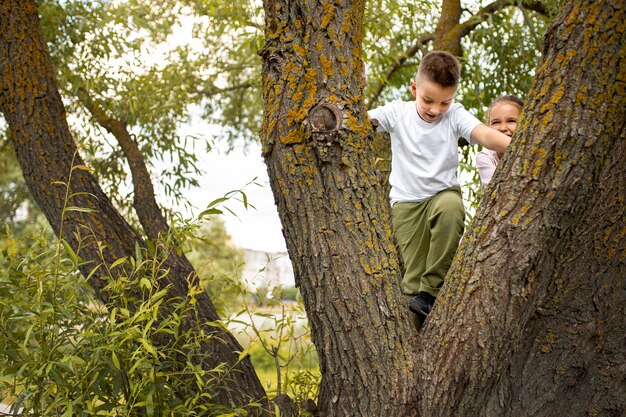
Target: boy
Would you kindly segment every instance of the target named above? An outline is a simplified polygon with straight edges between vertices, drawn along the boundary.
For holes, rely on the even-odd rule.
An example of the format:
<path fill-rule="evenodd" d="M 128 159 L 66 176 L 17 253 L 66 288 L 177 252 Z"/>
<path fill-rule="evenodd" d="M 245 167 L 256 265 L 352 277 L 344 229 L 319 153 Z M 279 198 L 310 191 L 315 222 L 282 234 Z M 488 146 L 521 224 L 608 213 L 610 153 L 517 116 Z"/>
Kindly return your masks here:
<path fill-rule="evenodd" d="M 461 66 L 457 58 L 447 52 L 433 51 L 424 56 L 414 77 L 411 81 L 411 92 L 415 102 L 395 101 L 368 112 L 370 118 L 378 122 L 378 130 L 391 133 L 392 168 L 389 180 L 394 232 L 404 258 L 405 270 L 401 285 L 402 292 L 410 297 L 409 308 L 422 322 L 431 311 L 457 248 L 464 229 L 464 210 L 459 182 L 456 176 L 458 165 L 458 136 L 503 154 L 511 141 L 508 136 L 484 125 L 459 104 L 453 102 L 459 83 Z"/>

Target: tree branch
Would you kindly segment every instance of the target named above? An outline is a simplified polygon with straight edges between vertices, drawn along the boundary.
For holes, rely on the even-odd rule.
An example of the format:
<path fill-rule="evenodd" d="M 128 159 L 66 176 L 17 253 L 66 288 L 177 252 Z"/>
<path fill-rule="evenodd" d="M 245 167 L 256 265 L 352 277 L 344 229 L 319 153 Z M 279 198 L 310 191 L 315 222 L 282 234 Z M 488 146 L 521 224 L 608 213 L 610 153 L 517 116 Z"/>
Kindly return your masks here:
<path fill-rule="evenodd" d="M 493 14 L 510 6 L 514 6 L 533 11 L 544 16 L 549 16 L 550 14 L 544 4 L 539 1 L 531 0 L 523 0 L 519 3 L 514 0 L 497 0 L 487 5 L 479 10 L 472 16 L 465 21 L 454 26 L 451 31 L 458 40 L 469 34 L 475 27 L 484 22 Z M 402 67 L 405 62 L 417 54 L 417 52 L 425 52 L 423 48 L 430 42 L 436 39 L 434 33 L 423 34 L 416 43 L 395 59 L 393 63 L 385 72 L 385 79 L 381 81 L 368 101 L 366 106 L 370 107 L 377 102 L 388 82 Z"/>
<path fill-rule="evenodd" d="M 522 11 L 527 10 L 532 10 L 542 15 L 547 16 L 550 14 L 541 2 L 529 0 L 518 1 L 506 0 L 498 0 L 491 3 L 482 8 L 464 22 L 457 25 L 454 30 L 459 39 L 467 35 L 476 27 L 487 20 L 493 14 L 506 8 L 506 7 L 513 6 L 520 8 Z"/>
<path fill-rule="evenodd" d="M 425 53 L 424 46 L 435 38 L 433 34 L 425 34 L 411 47 L 401 54 L 397 56 L 393 63 L 385 72 L 385 77 L 383 81 L 380 81 L 378 86 L 366 105 L 370 107 L 377 102 L 387 84 L 387 81 L 391 79 L 393 75 L 402 68 L 403 64 L 410 58 L 414 56 L 419 52 Z"/>
<path fill-rule="evenodd" d="M 440 16 L 435 30 L 434 49 L 447 51 L 458 57 L 463 56 L 463 50 L 461 44 L 461 37 L 456 34 L 456 28 L 460 22 L 463 11 L 459 0 L 443 0 L 442 2 Z"/>
<path fill-rule="evenodd" d="M 88 92 L 79 87 L 78 97 L 94 118 L 96 122 L 116 138 L 130 166 L 134 190 L 134 197 L 133 206 L 147 235 L 151 239 L 156 240 L 160 234 L 168 231 L 169 226 L 156 200 L 151 177 L 142 154 L 137 143 L 129 132 L 125 123 L 107 115 L 105 110 L 100 107 L 90 98 Z"/>

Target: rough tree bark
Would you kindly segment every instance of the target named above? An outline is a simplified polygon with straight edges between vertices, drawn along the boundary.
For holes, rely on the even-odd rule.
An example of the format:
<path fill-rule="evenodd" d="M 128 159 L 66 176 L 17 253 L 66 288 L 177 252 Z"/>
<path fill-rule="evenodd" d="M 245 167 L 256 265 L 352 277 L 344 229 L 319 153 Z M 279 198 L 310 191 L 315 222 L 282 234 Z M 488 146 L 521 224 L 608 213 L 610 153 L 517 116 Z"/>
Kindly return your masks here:
<path fill-rule="evenodd" d="M 517 136 L 490 186 L 452 266 L 446 286 L 423 333 L 419 379 L 422 416 L 623 416 L 626 411 L 626 186 L 626 6 L 622 0 L 580 1 L 568 2 L 545 39 L 544 62 L 538 70 Z"/>
<path fill-rule="evenodd" d="M 398 298 L 396 257 L 389 238 L 386 197 L 374 185 L 370 137 L 359 92 L 361 1 L 319 1 L 311 2 L 265 0 L 267 46 L 263 49 L 265 113 L 261 142 L 296 278 L 304 298 L 323 374 L 318 415 L 329 416 L 415 415 L 415 392 L 419 395 L 419 416 L 621 416 L 625 413 L 626 385 L 626 287 L 626 174 L 625 99 L 626 65 L 624 4 L 617 0 L 568 2 L 547 37 L 545 55 L 516 140 L 498 172 L 459 250 L 447 282 L 420 339 L 413 336 L 407 325 L 405 304 Z M 409 343 L 418 350 L 414 369 Z"/>
<path fill-rule="evenodd" d="M 298 285 L 301 290 L 319 357 L 322 376 L 318 409 L 319 416 L 415 416 L 417 395 L 413 378 L 416 333 L 410 325 L 398 287 L 399 280 L 398 261 L 391 238 L 387 198 L 378 183 L 368 138 L 371 134 L 361 96 L 361 52 L 364 0 L 266 1 L 266 44 L 261 54 L 264 60 L 263 79 L 265 110 L 261 136 L 264 156 Z"/>
<path fill-rule="evenodd" d="M 9 124 L 11 139 L 28 187 L 57 235 L 65 239 L 85 262 L 80 269 L 86 276 L 97 269 L 89 281 L 102 298 L 106 299 L 101 278 L 108 273 L 122 273 L 123 268 L 100 268 L 103 263 L 109 264 L 121 258 L 134 256 L 136 243 L 146 247 L 142 239 L 117 211 L 89 171 L 78 167 L 84 166 L 68 128 L 64 107 L 56 86 L 51 61 L 39 27 L 37 11 L 34 1 L 18 0 L 3 0 L 0 4 L 0 109 Z M 231 334 L 219 326 L 211 326 L 219 317 L 205 292 L 197 296 L 198 318 L 188 316 L 183 330 L 200 326 L 207 335 L 207 341 L 201 348 L 209 356 L 197 356 L 204 358 L 200 364 L 206 371 L 225 366 L 232 370 L 230 375 L 218 378 L 221 385 L 215 387 L 213 401 L 228 406 L 243 406 L 252 400 L 264 402 L 265 393 L 248 359 L 238 362 L 238 353 L 242 348 Z M 186 259 L 172 251 L 164 265 L 169 271 L 161 285 L 171 285 L 170 296 L 186 296 L 188 292 L 188 278 L 194 279 L 196 273 Z M 92 210 L 90 212 L 63 209 L 67 205 Z M 160 340 L 164 344 L 172 344 L 171 340 Z"/>

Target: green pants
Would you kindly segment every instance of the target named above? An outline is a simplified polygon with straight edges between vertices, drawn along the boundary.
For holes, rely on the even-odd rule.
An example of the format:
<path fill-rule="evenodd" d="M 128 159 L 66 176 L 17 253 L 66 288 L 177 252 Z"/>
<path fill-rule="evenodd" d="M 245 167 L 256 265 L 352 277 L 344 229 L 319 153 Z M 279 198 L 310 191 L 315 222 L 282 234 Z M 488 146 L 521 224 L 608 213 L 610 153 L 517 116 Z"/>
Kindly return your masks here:
<path fill-rule="evenodd" d="M 464 229 L 464 218 L 465 214 L 460 187 L 454 187 L 440 192 L 434 196 L 418 203 L 396 202 L 392 208 L 394 233 L 402 253 L 405 269 L 401 285 L 402 293 L 409 295 L 415 295 L 419 292 L 424 291 L 436 297 L 438 294 L 456 251 Z"/>

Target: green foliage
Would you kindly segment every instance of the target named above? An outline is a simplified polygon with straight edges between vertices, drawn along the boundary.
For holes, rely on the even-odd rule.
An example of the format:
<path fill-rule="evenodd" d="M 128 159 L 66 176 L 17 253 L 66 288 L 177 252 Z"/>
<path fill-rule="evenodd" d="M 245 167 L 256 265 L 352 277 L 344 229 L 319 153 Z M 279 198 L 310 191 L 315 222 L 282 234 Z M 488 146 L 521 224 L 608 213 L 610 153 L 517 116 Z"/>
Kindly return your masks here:
<path fill-rule="evenodd" d="M 272 296 L 263 307 L 245 302 L 244 308 L 230 319 L 228 326 L 234 329 L 239 340 L 245 346 L 261 382 L 265 385 L 268 394 L 277 396 L 285 393 L 299 404 L 308 399 L 313 399 L 317 397 L 320 379 L 319 362 L 317 354 L 311 340 L 310 331 L 302 302 L 282 302 L 282 289 L 276 288 L 271 292 Z M 243 285 L 240 289 L 241 297 L 245 300 L 251 298 L 250 290 Z"/>
<path fill-rule="evenodd" d="M 98 300 L 84 278 L 77 273 L 77 258 L 65 255 L 63 241 L 51 245 L 47 235 L 41 233 L 19 238 L 7 231 L 2 234 L 0 258 L 0 387 L 4 400 L 11 399 L 15 411 L 37 415 L 129 415 L 146 416 L 169 415 L 215 415 L 218 411 L 211 403 L 211 385 L 228 371 L 224 367 L 204 372 L 186 352 L 198 352 L 200 344 L 207 341 L 207 335 L 199 328 L 182 331 L 181 324 L 185 317 L 195 314 L 194 305 L 195 296 L 204 290 L 190 282 L 189 293 L 181 297 L 173 297 L 168 288 L 159 288 L 157 284 L 162 259 L 157 255 L 144 254 L 143 260 L 123 259 L 108 265 L 109 269 L 127 268 L 129 273 L 115 280 L 109 278 L 103 291 L 108 296 L 106 304 Z M 155 340 L 170 338 L 174 342 L 157 350 Z"/>
<path fill-rule="evenodd" d="M 365 13 L 365 35 L 363 44 L 364 58 L 367 69 L 367 81 L 364 92 L 365 102 L 372 108 L 396 99 L 410 99 L 409 81 L 415 72 L 417 63 L 420 56 L 409 58 L 391 78 L 387 77 L 386 72 L 389 67 L 397 63 L 400 57 L 405 57 L 405 52 L 411 48 L 422 35 L 433 31 L 437 22 L 437 16 L 439 5 L 435 2 L 424 0 L 415 1 L 395 0 L 372 0 L 367 2 Z M 379 83 L 383 83 L 385 87 L 381 95 L 377 100 L 373 101 L 372 96 Z"/>
<path fill-rule="evenodd" d="M 200 284 L 209 294 L 220 316 L 227 316 L 239 307 L 239 302 L 237 298 L 240 283 L 242 266 L 244 262 L 244 256 L 243 251 L 233 245 L 222 221 L 218 218 L 211 218 L 210 222 L 202 224 L 194 234 L 187 242 L 186 256 L 194 267 L 198 275 Z"/>
<path fill-rule="evenodd" d="M 482 118 L 483 107 L 487 106 L 493 97 L 506 93 L 524 95 L 528 89 L 541 51 L 541 41 L 552 15 L 544 16 L 530 10 L 522 11 L 512 5 L 488 16 L 487 20 L 476 27 L 463 39 L 464 69 L 459 97 L 465 106 L 476 111 L 478 116 Z M 423 53 L 432 49 L 432 41 L 425 45 L 420 52 L 411 57 L 405 55 L 424 35 L 433 34 L 440 17 L 440 3 L 426 1 L 408 2 L 401 0 L 378 0 L 368 2 L 366 10 L 366 32 L 364 48 L 368 79 L 365 92 L 366 102 L 373 106 L 396 99 L 410 99 L 409 81 L 414 74 Z M 464 11 L 460 22 L 468 20 L 489 2 L 461 2 Z M 385 71 L 402 56 L 408 59 L 390 79 L 386 78 Z M 385 89 L 376 102 L 372 102 L 371 95 L 378 82 L 385 83 Z M 550 14 L 556 10 L 556 1 L 544 1 Z"/>
<path fill-rule="evenodd" d="M 12 227 L 25 227 L 24 223 L 20 221 L 20 217 L 27 217 L 30 208 L 35 207 L 22 175 L 22 172 L 14 156 L 11 142 L 0 134 L 0 224 L 9 225 Z"/>
<path fill-rule="evenodd" d="M 204 289 L 191 283 L 186 297 L 173 297 L 167 288 L 159 288 L 156 283 L 162 260 L 156 255 L 144 254 L 138 259 L 121 259 L 107 267 L 111 269 L 127 268 L 129 273 L 115 280 L 109 278 L 102 293 L 107 295 L 107 303 L 100 301 L 86 281 L 77 271 L 78 258 L 65 254 L 63 241 L 51 245 L 49 231 L 42 230 L 27 236 L 16 236 L 6 229 L 0 237 L 0 400 L 13 403 L 14 409 L 39 415 L 217 415 L 209 400 L 213 380 L 226 373 L 227 369 L 212 369 L 213 377 L 195 365 L 185 352 L 198 351 L 198 346 L 207 340 L 201 329 L 181 330 L 181 322 L 187 314 L 194 314 L 194 296 Z M 262 309 L 244 303 L 251 297 L 250 290 L 242 284 L 233 282 L 239 297 L 219 293 L 217 299 L 221 297 L 243 300 L 244 309 L 231 317 L 227 326 L 239 331 L 239 337 L 269 392 L 275 394 L 286 393 L 299 402 L 316 396 L 320 375 L 302 303 L 281 304 L 282 291 L 275 289 L 269 306 Z M 156 339 L 173 336 L 173 343 L 165 348 L 157 348 Z M 182 374 L 171 370 L 180 368 L 182 362 L 184 370 Z M 187 393 L 182 397 L 174 393 Z"/>
<path fill-rule="evenodd" d="M 158 285 L 166 280 L 163 261 L 171 246 L 181 244 L 199 257 L 205 256 L 227 265 L 241 262 L 242 254 L 227 244 L 228 237 L 222 223 L 214 220 L 200 229 L 195 221 L 182 221 L 170 236 L 149 245 L 150 250 L 137 250 L 136 256 L 97 266 L 109 271 L 98 297 L 78 270 L 82 261 L 64 240 L 54 241 L 48 229 L 17 235 L 7 228 L 0 236 L 0 401 L 12 404 L 13 411 L 38 415 L 131 415 L 144 416 L 167 415 L 247 415 L 244 409 L 231 410 L 211 403 L 211 395 L 218 380 L 227 376 L 229 370 L 224 364 L 206 371 L 198 365 L 209 337 L 201 326 L 185 327 L 182 323 L 199 323 L 194 298 L 205 290 L 206 281 L 190 278 L 187 295 L 176 295 Z M 302 305 L 297 305 L 289 313 L 275 314 L 255 312 L 244 302 L 252 296 L 236 276 L 231 276 L 227 267 L 222 270 L 213 266 L 203 271 L 230 283 L 229 291 L 215 291 L 216 304 L 233 308 L 237 299 L 243 300 L 244 310 L 233 316 L 230 325 L 244 324 L 243 334 L 248 332 L 255 337 L 245 339 L 249 346 L 239 357 L 251 352 L 262 370 L 269 353 L 277 371 L 277 394 L 281 392 L 281 385 L 298 400 L 315 396 L 319 375 Z M 212 202 L 203 214 L 210 215 L 219 213 L 225 202 L 235 195 L 240 195 L 246 208 L 248 204 L 244 191 L 238 190 Z M 257 326 L 253 317 L 270 319 L 271 326 Z M 281 297 L 280 290 L 272 290 L 274 307 Z M 64 210 L 81 210 L 78 206 Z M 250 320 L 239 320 L 243 314 Z M 73 169 L 87 169 L 83 165 Z"/>
<path fill-rule="evenodd" d="M 165 0 L 157 3 L 144 0 L 109 1 L 65 0 L 42 0 L 38 2 L 42 26 L 57 72 L 57 81 L 67 107 L 75 139 L 82 144 L 83 157 L 94 170 L 100 182 L 122 210 L 132 213 L 126 190 L 131 188 L 127 164 L 121 148 L 114 137 L 93 117 L 88 105 L 97 106 L 105 115 L 123 123 L 138 144 L 156 181 L 160 183 L 169 202 L 184 203 L 183 190 L 197 186 L 202 171 L 196 155 L 211 147 L 215 138 L 255 137 L 261 116 L 260 85 L 260 59 L 256 54 L 261 44 L 260 4 L 214 1 Z M 202 113 L 211 126 L 199 135 L 182 135 L 179 128 Z"/>

